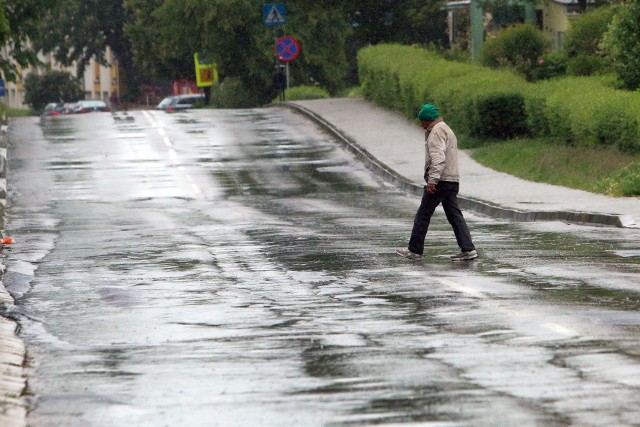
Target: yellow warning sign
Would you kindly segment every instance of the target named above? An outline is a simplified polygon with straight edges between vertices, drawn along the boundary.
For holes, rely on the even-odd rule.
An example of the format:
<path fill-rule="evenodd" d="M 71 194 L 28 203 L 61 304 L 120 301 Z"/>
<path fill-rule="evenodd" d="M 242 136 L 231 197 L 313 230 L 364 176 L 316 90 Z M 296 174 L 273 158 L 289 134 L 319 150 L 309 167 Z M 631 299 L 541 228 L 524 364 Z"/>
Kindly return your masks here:
<path fill-rule="evenodd" d="M 194 60 L 195 66 L 196 82 L 198 87 L 205 87 L 212 86 L 213 84 L 218 82 L 218 76 L 216 64 L 211 61 L 207 60 L 199 59 L 198 53 L 194 53 Z"/>

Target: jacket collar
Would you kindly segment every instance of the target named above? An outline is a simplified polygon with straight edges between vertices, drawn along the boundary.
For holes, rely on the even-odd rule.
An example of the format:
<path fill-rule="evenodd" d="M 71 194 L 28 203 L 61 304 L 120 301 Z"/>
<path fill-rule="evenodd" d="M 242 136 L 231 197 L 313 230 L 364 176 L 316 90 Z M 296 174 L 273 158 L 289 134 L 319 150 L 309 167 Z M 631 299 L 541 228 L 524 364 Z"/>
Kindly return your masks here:
<path fill-rule="evenodd" d="M 428 127 L 426 130 L 427 135 L 430 133 L 435 126 L 436 125 L 441 122 L 443 122 L 443 118 L 442 117 L 438 117 L 440 118 L 435 119 Z"/>

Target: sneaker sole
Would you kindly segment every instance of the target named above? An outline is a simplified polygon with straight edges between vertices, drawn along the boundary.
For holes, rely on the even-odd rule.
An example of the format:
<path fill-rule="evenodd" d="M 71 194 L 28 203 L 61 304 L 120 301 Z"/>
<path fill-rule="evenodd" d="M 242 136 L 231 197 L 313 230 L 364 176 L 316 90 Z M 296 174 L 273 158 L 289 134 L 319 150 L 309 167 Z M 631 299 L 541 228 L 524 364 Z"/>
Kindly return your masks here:
<path fill-rule="evenodd" d="M 470 261 L 478 258 L 477 254 L 476 256 L 461 258 L 451 258 L 451 261 L 454 262 Z"/>
<path fill-rule="evenodd" d="M 419 261 L 423 258 L 422 257 L 418 258 L 413 258 L 405 255 L 401 253 L 397 250 L 396 249 L 396 254 L 404 258 L 408 259 L 412 261 Z"/>

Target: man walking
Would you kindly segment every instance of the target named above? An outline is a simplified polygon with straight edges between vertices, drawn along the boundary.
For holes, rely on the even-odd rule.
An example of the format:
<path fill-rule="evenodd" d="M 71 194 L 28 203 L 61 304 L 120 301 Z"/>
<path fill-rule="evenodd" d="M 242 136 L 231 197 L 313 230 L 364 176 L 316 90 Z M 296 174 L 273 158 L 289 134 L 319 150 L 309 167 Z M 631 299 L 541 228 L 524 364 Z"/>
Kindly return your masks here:
<path fill-rule="evenodd" d="M 426 147 L 426 156 L 424 177 L 427 182 L 420 206 L 416 214 L 408 248 L 399 248 L 395 251 L 400 255 L 411 260 L 421 260 L 424 250 L 424 243 L 432 215 L 441 202 L 447 218 L 453 229 L 461 253 L 451 256 L 451 261 L 460 261 L 476 259 L 478 255 L 462 213 L 458 206 L 457 197 L 459 189 L 459 181 L 457 139 L 450 127 L 441 119 L 439 109 L 433 104 L 424 104 L 418 115 L 422 127 L 425 131 Z"/>

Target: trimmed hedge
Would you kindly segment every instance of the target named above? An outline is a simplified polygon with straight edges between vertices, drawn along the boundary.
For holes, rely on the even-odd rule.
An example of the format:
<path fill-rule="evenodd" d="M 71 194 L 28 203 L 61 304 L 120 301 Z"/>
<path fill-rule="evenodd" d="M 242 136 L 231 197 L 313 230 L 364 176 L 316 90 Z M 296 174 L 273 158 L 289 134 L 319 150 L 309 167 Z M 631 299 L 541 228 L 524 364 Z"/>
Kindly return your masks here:
<path fill-rule="evenodd" d="M 412 46 L 382 44 L 362 49 L 358 54 L 359 74 L 364 97 L 380 105 L 400 112 L 408 118 L 414 120 L 421 105 L 426 102 L 437 103 L 449 123 L 460 132 L 476 137 L 507 139 L 522 135 L 551 138 L 567 144 L 588 146 L 613 145 L 626 152 L 640 152 L 640 93 L 616 90 L 607 85 L 603 77 L 568 77 L 531 83 L 509 71 L 491 69 L 475 64 L 448 61 L 430 51 Z"/>

